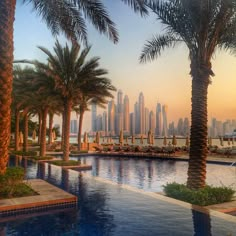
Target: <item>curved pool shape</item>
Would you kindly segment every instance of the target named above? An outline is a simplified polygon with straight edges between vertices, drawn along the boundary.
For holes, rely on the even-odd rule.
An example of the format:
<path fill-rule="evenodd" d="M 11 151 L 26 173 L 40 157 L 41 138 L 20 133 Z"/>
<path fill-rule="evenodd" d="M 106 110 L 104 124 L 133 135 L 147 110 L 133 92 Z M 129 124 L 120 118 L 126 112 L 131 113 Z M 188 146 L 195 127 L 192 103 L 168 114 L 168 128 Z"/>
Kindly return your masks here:
<path fill-rule="evenodd" d="M 90 157 L 83 161 L 90 162 L 94 164 L 93 170 L 86 174 L 71 170 L 64 170 L 59 167 L 47 164 L 37 164 L 23 159 L 17 163 L 23 166 L 27 169 L 27 178 L 41 178 L 77 196 L 78 196 L 78 209 L 55 213 L 48 212 L 46 215 L 39 216 L 35 215 L 25 219 L 21 217 L 14 221 L 0 223 L 0 232 L 4 235 L 56 236 L 61 235 L 100 236 L 157 236 L 161 235 L 180 236 L 190 235 L 203 236 L 209 236 L 236 235 L 235 217 L 221 214 L 217 215 L 212 213 L 206 214 L 178 204 L 155 197 L 155 193 L 143 192 L 151 188 L 153 192 L 161 188 L 157 182 L 157 179 L 163 180 L 165 175 L 168 176 L 168 180 L 173 181 L 170 176 L 182 176 L 183 167 L 178 167 L 187 163 L 181 162 L 166 162 L 142 160 L 118 160 L 114 158 L 107 159 L 103 158 Z M 133 187 L 115 183 L 115 181 L 122 183 L 129 183 L 129 186 L 137 184 L 138 189 Z"/>

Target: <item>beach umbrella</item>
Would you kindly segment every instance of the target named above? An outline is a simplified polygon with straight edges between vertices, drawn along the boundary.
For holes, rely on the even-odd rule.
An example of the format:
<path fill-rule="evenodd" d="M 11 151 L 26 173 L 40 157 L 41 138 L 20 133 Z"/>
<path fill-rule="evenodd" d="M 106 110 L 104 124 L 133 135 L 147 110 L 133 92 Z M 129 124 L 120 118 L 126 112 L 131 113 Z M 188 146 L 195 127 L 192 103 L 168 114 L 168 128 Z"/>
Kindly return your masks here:
<path fill-rule="evenodd" d="M 154 145 L 154 134 L 152 132 L 151 137 L 151 144 Z"/>
<path fill-rule="evenodd" d="M 212 138 L 210 137 L 208 137 L 208 145 L 211 146 L 212 146 Z"/>
<path fill-rule="evenodd" d="M 83 142 L 86 143 L 88 143 L 88 137 L 87 132 L 84 132 Z"/>
<path fill-rule="evenodd" d="M 33 130 L 32 136 L 32 140 L 34 140 L 35 142 L 36 138 L 36 130 Z"/>
<path fill-rule="evenodd" d="M 136 136 L 132 135 L 132 139 L 131 140 L 132 144 L 135 144 L 135 137 Z"/>
<path fill-rule="evenodd" d="M 164 136 L 163 141 L 163 145 L 166 146 L 167 144 L 167 140 L 166 136 Z"/>
<path fill-rule="evenodd" d="M 22 144 L 23 144 L 23 134 L 20 130 L 19 137 L 19 143 Z"/>
<path fill-rule="evenodd" d="M 123 134 L 123 130 L 120 130 L 119 141 L 119 142 L 122 146 L 124 139 Z"/>
<path fill-rule="evenodd" d="M 95 141 L 98 145 L 100 141 L 100 134 L 97 130 L 96 134 L 96 138 Z"/>
<path fill-rule="evenodd" d="M 148 133 L 147 143 L 150 144 L 152 143 L 151 137 L 152 133 L 151 135 L 151 130 L 149 130 Z"/>
<path fill-rule="evenodd" d="M 173 135 L 172 141 L 172 145 L 175 146 L 177 145 L 177 140 L 175 135 Z"/>
<path fill-rule="evenodd" d="M 187 136 L 186 139 L 185 143 L 186 147 L 189 147 L 190 143 L 189 136 Z"/>
<path fill-rule="evenodd" d="M 224 146 L 223 138 L 221 136 L 220 138 L 220 145 L 223 146 Z"/>
<path fill-rule="evenodd" d="M 126 136 L 126 144 L 128 144 L 128 136 Z"/>
<path fill-rule="evenodd" d="M 141 135 L 140 140 L 140 144 L 143 144 L 143 135 Z"/>

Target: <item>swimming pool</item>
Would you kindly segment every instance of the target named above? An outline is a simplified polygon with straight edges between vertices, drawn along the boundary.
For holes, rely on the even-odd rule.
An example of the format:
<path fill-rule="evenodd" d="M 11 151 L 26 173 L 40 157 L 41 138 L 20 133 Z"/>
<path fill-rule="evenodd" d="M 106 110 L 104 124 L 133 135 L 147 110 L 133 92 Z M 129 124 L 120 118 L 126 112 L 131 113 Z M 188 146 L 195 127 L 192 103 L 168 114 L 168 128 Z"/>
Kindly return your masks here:
<path fill-rule="evenodd" d="M 59 167 L 46 164 L 38 164 L 22 159 L 20 165 L 27 167 L 27 174 L 28 178 L 34 178 L 39 177 L 78 196 L 78 209 L 62 212 L 31 217 L 26 219 L 22 218 L 14 221 L 0 223 L 0 226 L 5 235 L 38 235 L 42 236 L 51 235 L 66 235 L 97 236 L 109 235 L 114 236 L 146 236 L 171 235 L 175 236 L 194 235 L 201 236 L 216 235 L 236 235 L 235 223 L 236 223 L 235 217 L 226 215 L 225 218 L 212 214 L 206 214 L 193 210 L 190 208 L 165 201 L 157 197 L 155 193 L 150 193 L 148 189 L 159 189 L 159 185 L 156 182 L 158 178 L 164 179 L 163 170 L 170 176 L 177 176 L 183 171 L 177 166 L 185 163 L 183 162 L 169 162 L 163 163 L 159 161 L 137 160 L 106 158 L 89 157 L 81 160 L 87 162 L 96 163 L 92 171 L 86 174 L 71 170 L 63 170 Z M 133 185 L 137 183 L 138 188 L 128 186 Z M 119 182 L 124 184 L 117 184 L 115 181 Z"/>

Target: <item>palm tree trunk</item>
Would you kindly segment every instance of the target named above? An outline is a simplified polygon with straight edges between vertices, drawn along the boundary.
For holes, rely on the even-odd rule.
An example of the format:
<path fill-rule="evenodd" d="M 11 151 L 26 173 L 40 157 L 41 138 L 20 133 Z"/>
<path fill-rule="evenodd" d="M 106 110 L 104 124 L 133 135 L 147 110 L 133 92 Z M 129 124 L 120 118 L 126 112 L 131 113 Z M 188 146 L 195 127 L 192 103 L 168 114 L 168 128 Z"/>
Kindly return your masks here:
<path fill-rule="evenodd" d="M 63 110 L 62 117 L 62 126 L 61 141 L 61 150 L 63 148 L 64 144 L 64 137 L 65 123 L 65 113 Z"/>
<path fill-rule="evenodd" d="M 64 161 L 68 161 L 69 159 L 69 155 L 70 149 L 69 151 L 70 142 L 69 144 L 70 130 L 70 121 L 72 106 L 72 101 L 69 99 L 68 98 L 65 102 L 65 114 L 64 131 L 64 136 L 63 153 L 63 159 Z"/>
<path fill-rule="evenodd" d="M 51 112 L 49 112 L 49 135 L 48 144 L 52 144 L 52 133 L 53 119 L 54 114 Z"/>
<path fill-rule="evenodd" d="M 4 174 L 6 171 L 8 160 L 8 148 L 10 141 L 10 133 L 11 111 L 11 106 L 12 98 L 11 100 L 12 90 L 13 68 L 12 69 L 13 59 L 13 27 L 15 11 L 16 4 L 16 0 L 1 0 L 0 3 L 0 50 L 1 54 L 0 59 L 0 104 L 1 102 L 0 111 L 0 170 L 0 174 Z"/>
<path fill-rule="evenodd" d="M 205 187 L 206 181 L 206 169 L 207 147 L 207 97 L 209 81 L 209 75 L 204 75 L 202 76 L 193 76 L 192 83 L 192 101 L 191 124 L 191 130 L 190 145 L 189 162 L 188 173 L 187 186 L 192 189 L 197 189 Z"/>
<path fill-rule="evenodd" d="M 78 134 L 78 149 L 80 152 L 81 148 L 81 141 L 82 127 L 84 112 L 85 111 L 80 111 L 79 123 Z"/>
<path fill-rule="evenodd" d="M 42 117 L 41 110 L 38 114 L 38 124 L 39 122 L 38 129 L 39 129 L 38 132 L 38 144 L 40 145 L 41 138 L 42 124 Z"/>
<path fill-rule="evenodd" d="M 18 151 L 19 149 L 19 127 L 20 117 L 20 113 L 18 109 L 15 109 L 15 151 Z"/>
<path fill-rule="evenodd" d="M 46 124 L 47 118 L 48 108 L 44 108 L 43 110 L 42 108 L 42 124 L 41 133 L 40 148 L 40 156 L 45 156 L 46 150 Z"/>
<path fill-rule="evenodd" d="M 25 113 L 24 118 L 24 130 L 23 134 L 24 132 L 23 139 L 23 151 L 26 152 L 28 151 L 28 109 L 27 109 L 23 112 Z"/>

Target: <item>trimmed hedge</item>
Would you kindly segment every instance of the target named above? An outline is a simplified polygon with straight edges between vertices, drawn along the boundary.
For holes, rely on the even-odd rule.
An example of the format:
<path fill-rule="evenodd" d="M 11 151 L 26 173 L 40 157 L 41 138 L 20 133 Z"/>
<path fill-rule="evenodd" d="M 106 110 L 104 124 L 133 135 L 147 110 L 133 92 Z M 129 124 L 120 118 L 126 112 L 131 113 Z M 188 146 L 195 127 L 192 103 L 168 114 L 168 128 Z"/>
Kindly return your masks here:
<path fill-rule="evenodd" d="M 50 160 L 54 158 L 53 156 L 33 156 L 29 158 L 32 160 L 38 161 L 43 160 Z"/>
<path fill-rule="evenodd" d="M 168 184 L 164 186 L 164 191 L 167 196 L 193 204 L 203 206 L 211 205 L 226 202 L 232 201 L 233 196 L 235 192 L 234 190 L 228 187 L 219 187 L 207 186 L 204 188 L 197 190 L 192 190 L 188 188 L 184 184 L 180 184 L 173 182 L 175 183 L 168 183 Z"/>

